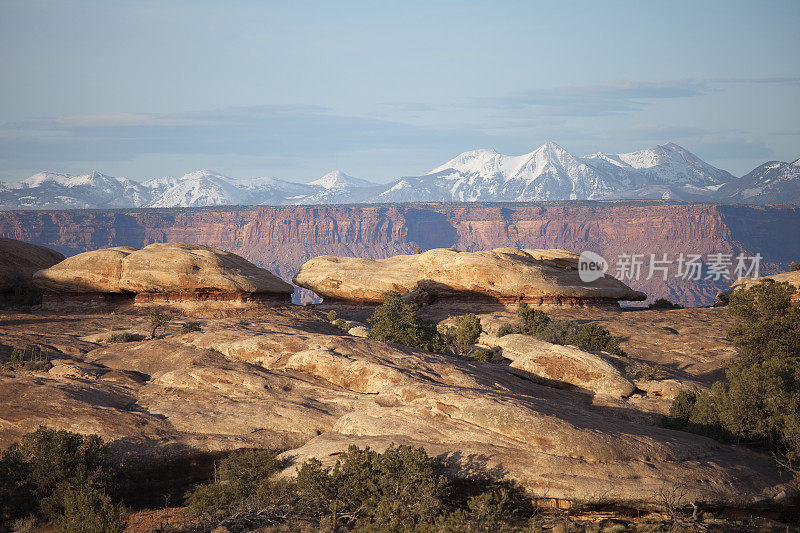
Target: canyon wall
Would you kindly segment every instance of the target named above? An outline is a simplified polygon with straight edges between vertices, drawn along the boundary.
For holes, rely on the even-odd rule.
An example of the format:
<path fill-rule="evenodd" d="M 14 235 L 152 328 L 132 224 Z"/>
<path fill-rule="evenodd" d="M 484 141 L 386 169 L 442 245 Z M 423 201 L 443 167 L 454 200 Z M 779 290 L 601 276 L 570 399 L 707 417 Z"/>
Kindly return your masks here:
<path fill-rule="evenodd" d="M 610 263 L 610 273 L 621 276 L 619 254 L 643 254 L 640 279 L 622 279 L 634 288 L 646 292 L 652 299 L 663 297 L 691 306 L 712 304 L 718 291 L 731 283 L 727 279 L 683 279 L 675 263 L 668 265 L 666 282 L 661 271 L 648 280 L 650 255 L 675 261 L 679 254 L 700 254 L 707 264 L 709 254 L 762 255 L 761 274 L 784 271 L 791 261 L 800 260 L 800 207 L 677 203 L 654 201 L 500 203 L 297 206 L 232 206 L 184 209 L 75 210 L 69 211 L 0 211 L 0 236 L 46 245 L 68 255 L 103 247 L 125 245 L 140 247 L 156 242 L 183 242 L 204 244 L 235 252 L 289 280 L 302 263 L 312 257 L 327 254 L 379 258 L 420 248 L 449 247 L 470 251 L 505 246 L 597 251 Z M 702 277 L 712 274 L 705 266 Z M 299 298 L 307 300 L 309 295 L 297 293 Z"/>

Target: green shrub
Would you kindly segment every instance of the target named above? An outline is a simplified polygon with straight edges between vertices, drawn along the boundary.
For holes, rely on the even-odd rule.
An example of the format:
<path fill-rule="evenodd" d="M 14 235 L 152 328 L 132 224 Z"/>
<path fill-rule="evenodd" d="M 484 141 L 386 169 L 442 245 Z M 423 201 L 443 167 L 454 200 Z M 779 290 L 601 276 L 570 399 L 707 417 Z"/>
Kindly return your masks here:
<path fill-rule="evenodd" d="M 668 416 L 663 419 L 663 426 L 673 429 L 686 429 L 692 416 L 697 399 L 697 395 L 694 392 L 682 391 L 674 398 L 670 407 Z"/>
<path fill-rule="evenodd" d="M 536 337 L 550 343 L 563 345 L 568 343 L 568 339 L 576 335 L 581 328 L 580 324 L 573 320 L 565 319 L 554 319 L 549 322 L 542 331 L 539 332 Z"/>
<path fill-rule="evenodd" d="M 501 337 L 507 335 L 512 334 L 517 332 L 516 328 L 512 325 L 508 323 L 503 323 L 499 328 L 496 335 L 497 337 Z"/>
<path fill-rule="evenodd" d="M 127 332 L 116 332 L 110 334 L 105 340 L 109 343 L 119 343 L 130 342 L 135 340 L 135 336 Z"/>
<path fill-rule="evenodd" d="M 86 436 L 62 430 L 53 430 L 43 426 L 33 432 L 23 436 L 21 443 L 14 444 L 5 451 L 0 459 L 0 502 L 7 506 L 6 511 L 13 515 L 25 515 L 35 512 L 53 519 L 61 514 L 64 508 L 64 499 L 68 490 L 105 489 L 109 485 L 110 475 L 105 467 L 106 461 L 106 447 L 97 435 Z"/>
<path fill-rule="evenodd" d="M 442 462 L 429 457 L 423 448 L 391 445 L 384 453 L 352 446 L 339 456 L 334 467 L 325 468 L 318 459 L 310 459 L 302 464 L 294 480 L 274 480 L 274 474 L 283 466 L 270 451 L 235 452 L 219 464 L 215 481 L 198 487 L 188 498 L 189 508 L 199 517 L 205 530 L 222 521 L 232 530 L 253 530 L 261 525 L 287 524 L 299 519 L 310 530 L 378 532 L 400 531 L 415 532 L 514 531 L 535 514 L 524 491 L 511 483 L 491 481 L 478 470 L 471 479 L 450 479 L 445 477 Z"/>
<path fill-rule="evenodd" d="M 521 322 L 518 333 L 530 335 L 535 335 L 541 332 L 550 322 L 550 317 L 544 312 L 537 309 L 530 308 L 527 303 L 521 302 L 518 307 L 516 312 Z"/>
<path fill-rule="evenodd" d="M 437 353 L 445 353 L 445 344 L 434 323 L 426 321 L 417 316 L 415 306 L 402 301 L 400 294 L 395 291 L 389 291 L 383 294 L 384 300 L 382 304 L 377 307 L 368 321 L 372 326 L 369 333 L 369 338 L 388 342 L 392 342 Z"/>
<path fill-rule="evenodd" d="M 11 357 L 11 364 L 13 368 L 19 368 L 23 366 L 24 362 L 24 352 L 20 349 L 16 348 L 12 350 Z"/>
<path fill-rule="evenodd" d="M 339 329 L 346 333 L 353 327 L 354 327 L 352 323 L 346 321 L 346 320 L 339 318 L 337 318 L 337 319 L 333 321 L 333 325 L 337 327 Z"/>
<path fill-rule="evenodd" d="M 789 271 L 796 271 L 800 270 L 800 262 L 792 262 L 789 267 Z"/>
<path fill-rule="evenodd" d="M 327 319 L 331 322 L 335 322 L 338 318 L 338 313 L 334 310 L 332 310 L 327 313 Z"/>
<path fill-rule="evenodd" d="M 685 420 L 687 411 L 691 413 L 684 429 L 722 440 L 758 442 L 777 453 L 782 459 L 782 463 L 800 473 L 797 467 L 800 461 L 800 327 L 800 309 L 790 301 L 796 289 L 787 283 L 762 281 L 748 289 L 734 291 L 727 310 L 734 321 L 728 333 L 738 350 L 738 357 L 730 363 L 726 371 L 727 382 L 716 382 L 709 393 L 697 395 L 693 404 L 685 398 L 675 398 L 670 418 Z"/>
<path fill-rule="evenodd" d="M 650 309 L 682 309 L 685 307 L 679 304 L 676 304 L 667 299 L 663 298 L 659 298 L 653 302 L 647 307 Z"/>
<path fill-rule="evenodd" d="M 448 480 L 443 476 L 441 463 L 428 457 L 423 449 L 402 445 L 398 447 L 390 446 L 382 455 L 368 448 L 362 449 L 351 445 L 347 452 L 340 456 L 335 466 L 329 471 L 324 469 L 319 461 L 313 459 L 306 462 L 298 472 L 297 487 L 300 494 L 323 507 L 322 512 L 331 518 L 334 526 L 341 524 L 347 527 L 372 525 L 377 530 L 396 531 L 419 524 L 431 523 L 436 516 L 444 512 L 445 506 L 443 499 L 447 496 Z"/>
<path fill-rule="evenodd" d="M 463 357 L 468 355 L 473 350 L 473 346 L 477 341 L 482 331 L 480 319 L 473 313 L 461 316 L 456 319 L 456 325 L 443 328 L 443 337 L 448 347 L 455 354 Z"/>
<path fill-rule="evenodd" d="M 194 514 L 209 517 L 219 517 L 227 515 L 242 507 L 256 508 L 269 506 L 280 501 L 285 491 L 281 482 L 274 482 L 270 479 L 283 467 L 273 450 L 242 450 L 233 452 L 219 463 L 216 472 L 217 479 L 212 483 L 198 487 L 187 497 L 187 505 Z"/>
<path fill-rule="evenodd" d="M 147 315 L 151 332 L 150 335 L 150 339 L 154 339 L 159 329 L 165 331 L 166 327 L 172 320 L 172 315 L 162 312 L 157 309 L 150 309 Z"/>
<path fill-rule="evenodd" d="M 493 355 L 493 351 L 483 348 L 475 348 L 468 356 L 469 358 L 477 361 L 484 362 L 491 362 Z"/>
<path fill-rule="evenodd" d="M 202 329 L 200 323 L 195 321 L 187 321 L 182 325 L 181 329 L 181 333 L 184 334 L 201 331 Z"/>
<path fill-rule="evenodd" d="M 567 339 L 566 344 L 574 345 L 588 351 L 603 351 L 614 354 L 623 356 L 628 355 L 619 347 L 619 341 L 609 333 L 610 332 L 598 324 L 592 322 L 584 325 L 573 335 Z"/>
<path fill-rule="evenodd" d="M 419 247 L 418 247 L 414 249 L 413 253 L 415 254 L 419 254 L 423 253 L 423 250 Z"/>
<path fill-rule="evenodd" d="M 100 533 L 122 533 L 127 525 L 128 511 L 124 506 L 115 503 L 104 491 L 93 488 L 86 488 L 78 490 L 69 488 L 65 494 L 63 502 L 64 510 L 63 514 L 58 521 L 58 530 L 63 533 L 84 533 L 89 531 Z"/>
<path fill-rule="evenodd" d="M 638 364 L 635 367 L 633 372 L 636 378 L 641 380 L 654 381 L 663 380 L 667 378 L 666 370 L 660 365 Z"/>

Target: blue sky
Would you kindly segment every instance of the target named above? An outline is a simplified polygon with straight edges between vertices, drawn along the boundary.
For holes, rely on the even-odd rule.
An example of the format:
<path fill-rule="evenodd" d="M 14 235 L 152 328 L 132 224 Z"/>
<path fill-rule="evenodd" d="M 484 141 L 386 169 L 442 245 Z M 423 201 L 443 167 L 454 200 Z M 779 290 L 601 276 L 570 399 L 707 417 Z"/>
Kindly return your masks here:
<path fill-rule="evenodd" d="M 306 182 L 334 169 L 375 181 L 424 173 L 465 150 L 491 147 L 504 154 L 522 154 L 550 140 L 577 154 L 630 151 L 673 140 L 713 164 L 740 176 L 767 159 L 793 160 L 800 156 L 800 1 L 551 2 L 519 1 L 293 2 L 219 1 L 80 1 L 0 0 L 0 179 L 17 180 L 41 170 L 80 172 L 96 169 L 108 174 L 142 179 L 208 168 L 236 177 L 276 176 Z"/>

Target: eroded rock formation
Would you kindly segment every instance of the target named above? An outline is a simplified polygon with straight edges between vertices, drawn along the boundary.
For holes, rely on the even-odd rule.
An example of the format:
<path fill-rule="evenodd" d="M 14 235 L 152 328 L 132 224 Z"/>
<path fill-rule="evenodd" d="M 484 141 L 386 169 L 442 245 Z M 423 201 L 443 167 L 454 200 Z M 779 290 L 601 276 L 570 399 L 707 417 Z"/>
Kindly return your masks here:
<path fill-rule="evenodd" d="M 380 260 L 327 256 L 315 258 L 303 264 L 293 280 L 295 284 L 313 291 L 326 300 L 375 303 L 381 301 L 383 292 L 393 290 L 405 294 L 419 303 L 428 303 L 436 299 L 461 299 L 480 298 L 506 302 L 525 301 L 537 305 L 615 305 L 618 300 L 644 300 L 647 295 L 631 289 L 610 275 L 588 283 L 581 280 L 578 271 L 578 255 L 564 250 L 524 250 L 513 248 L 500 248 L 492 250 L 473 252 L 461 252 L 450 249 L 434 249 L 420 254 L 400 255 Z"/>
<path fill-rule="evenodd" d="M 289 281 L 305 261 L 320 255 L 349 256 L 378 259 L 411 252 L 417 247 L 424 249 L 455 247 L 468 252 L 502 247 L 589 250 L 599 253 L 612 264 L 611 274 L 618 275 L 613 267 L 619 254 L 640 254 L 648 262 L 651 254 L 675 260 L 679 254 L 762 254 L 761 273 L 770 274 L 785 270 L 789 262 L 800 259 L 800 232 L 788 230 L 800 227 L 800 208 L 784 206 L 752 206 L 678 203 L 662 201 L 618 201 L 610 202 L 547 202 L 523 204 L 452 204 L 250 207 L 232 206 L 196 209 L 168 209 L 0 212 L 0 235 L 52 247 L 67 254 L 123 245 L 139 248 L 155 242 L 191 242 L 229 250 Z M 663 297 L 688 306 L 713 304 L 716 294 L 730 286 L 731 280 L 695 279 L 679 277 L 674 267 L 665 281 L 659 274 L 649 278 L 646 264 L 640 276 L 622 281 L 654 299 Z"/>
<path fill-rule="evenodd" d="M 246 308 L 266 303 L 285 303 L 293 291 L 292 287 L 267 271 L 234 254 L 204 246 L 181 243 L 155 243 L 140 250 L 130 247 L 117 247 L 86 252 L 69 258 L 49 268 L 35 272 L 33 282 L 46 292 L 43 304 L 50 309 L 78 308 L 84 306 L 148 306 L 153 305 L 195 312 L 214 309 Z"/>

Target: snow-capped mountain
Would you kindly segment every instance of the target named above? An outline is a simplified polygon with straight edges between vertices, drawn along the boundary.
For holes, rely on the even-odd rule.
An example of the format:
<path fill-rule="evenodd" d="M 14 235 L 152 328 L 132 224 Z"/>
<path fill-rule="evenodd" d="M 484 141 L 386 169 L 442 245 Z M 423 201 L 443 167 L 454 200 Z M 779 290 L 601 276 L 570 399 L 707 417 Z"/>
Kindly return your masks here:
<path fill-rule="evenodd" d="M 94 171 L 87 174 L 71 175 L 48 172 L 41 172 L 17 183 L 10 183 L 0 188 L 0 208 L 21 209 L 73 209 L 107 207 L 127 207 L 146 204 L 150 197 L 150 190 L 142 184 L 129 179 L 113 177 Z"/>
<path fill-rule="evenodd" d="M 44 172 L 17 183 L 0 183 L 0 209 L 126 208 L 131 207 L 196 207 L 214 205 L 267 205 L 418 202 L 531 201 L 625 199 L 637 198 L 756 203 L 800 202 L 800 160 L 790 163 L 768 162 L 741 178 L 712 166 L 678 145 L 669 143 L 638 151 L 616 154 L 599 153 L 579 158 L 551 141 L 530 152 L 516 157 L 485 149 L 465 152 L 421 176 L 402 177 L 387 184 L 378 184 L 350 176 L 337 170 L 308 183 L 300 183 L 269 177 L 236 179 L 206 169 L 178 177 L 157 178 L 143 183 L 97 173 L 70 175 Z"/>
<path fill-rule="evenodd" d="M 800 158 L 791 163 L 776 161 L 772 161 L 762 164 L 741 178 L 725 183 L 719 190 L 719 195 L 733 202 L 762 204 L 769 203 L 787 203 L 800 204 Z"/>

